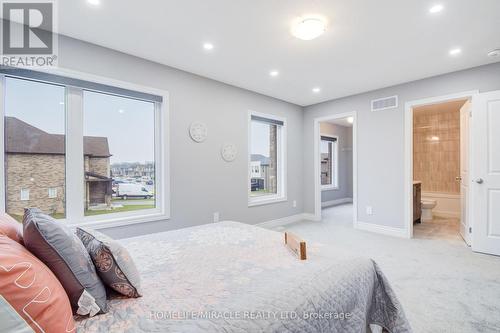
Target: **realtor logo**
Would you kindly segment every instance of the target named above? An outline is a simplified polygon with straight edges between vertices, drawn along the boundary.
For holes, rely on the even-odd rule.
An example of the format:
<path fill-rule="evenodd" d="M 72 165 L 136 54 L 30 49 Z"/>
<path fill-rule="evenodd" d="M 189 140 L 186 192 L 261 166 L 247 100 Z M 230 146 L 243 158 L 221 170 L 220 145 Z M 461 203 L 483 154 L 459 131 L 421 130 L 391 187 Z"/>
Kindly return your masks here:
<path fill-rule="evenodd" d="M 22 67 L 53 67 L 57 58 L 56 54 L 57 38 L 55 26 L 55 4 L 52 0 L 24 2 L 10 0 L 12 1 L 2 1 L 2 59 L 1 64 L 5 66 Z"/>

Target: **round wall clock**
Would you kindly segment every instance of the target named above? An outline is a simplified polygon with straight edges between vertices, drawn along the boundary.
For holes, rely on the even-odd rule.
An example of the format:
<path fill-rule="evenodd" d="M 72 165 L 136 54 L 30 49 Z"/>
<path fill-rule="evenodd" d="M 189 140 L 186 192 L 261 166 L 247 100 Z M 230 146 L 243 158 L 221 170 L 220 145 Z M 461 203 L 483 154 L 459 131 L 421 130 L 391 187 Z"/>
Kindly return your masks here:
<path fill-rule="evenodd" d="M 227 162 L 231 162 L 234 161 L 237 155 L 237 148 L 235 144 L 229 143 L 225 143 L 227 144 L 223 144 L 221 151 L 222 158 Z"/>
<path fill-rule="evenodd" d="M 208 131 L 207 125 L 201 122 L 194 122 L 190 125 L 189 132 L 190 136 L 192 140 L 199 143 L 205 141 L 207 137 Z"/>

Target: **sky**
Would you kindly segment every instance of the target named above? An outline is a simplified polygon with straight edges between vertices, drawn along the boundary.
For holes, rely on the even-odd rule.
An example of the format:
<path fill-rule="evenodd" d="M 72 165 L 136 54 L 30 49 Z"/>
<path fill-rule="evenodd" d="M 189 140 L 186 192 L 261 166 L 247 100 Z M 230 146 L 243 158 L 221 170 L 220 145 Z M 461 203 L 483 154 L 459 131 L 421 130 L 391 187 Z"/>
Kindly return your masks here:
<path fill-rule="evenodd" d="M 84 91 L 84 136 L 100 136 L 107 137 L 110 148 L 111 158 L 111 163 L 124 162 L 141 162 L 154 161 L 154 103 L 86 91 Z M 7 116 L 15 117 L 46 132 L 54 134 L 65 134 L 65 110 L 64 101 L 65 87 L 11 78 L 6 78 L 6 88 L 5 111 Z"/>
<path fill-rule="evenodd" d="M 251 121 L 251 128 L 252 132 L 251 136 L 252 140 L 251 149 L 251 154 L 260 154 L 269 158 L 270 154 L 270 150 L 269 146 L 270 138 L 270 125 L 265 123 L 256 121 Z"/>
<path fill-rule="evenodd" d="M 153 103 L 88 91 L 84 91 L 84 136 L 107 136 L 111 155 L 111 163 L 128 162 L 145 162 L 154 161 L 154 107 Z M 55 134 L 65 134 L 65 87 L 13 78 L 6 78 L 6 115 L 17 118 L 48 133 Z M 251 153 L 264 155 L 269 158 L 269 124 L 253 121 L 251 125 L 252 133 Z"/>

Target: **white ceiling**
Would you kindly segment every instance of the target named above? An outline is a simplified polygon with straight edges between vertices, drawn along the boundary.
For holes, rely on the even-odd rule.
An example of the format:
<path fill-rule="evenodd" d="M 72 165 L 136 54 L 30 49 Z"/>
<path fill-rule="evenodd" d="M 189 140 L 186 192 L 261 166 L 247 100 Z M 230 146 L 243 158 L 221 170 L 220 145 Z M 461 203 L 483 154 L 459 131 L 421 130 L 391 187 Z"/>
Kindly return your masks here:
<path fill-rule="evenodd" d="M 328 123 L 329 123 L 341 126 L 347 127 L 351 127 L 354 125 L 351 123 L 349 123 L 348 118 L 350 117 L 344 117 L 346 118 L 342 118 L 327 120 L 323 122 Z"/>
<path fill-rule="evenodd" d="M 500 0 L 302 0 L 256 0 L 246 1 L 224 0 L 158 0 L 142 1 L 120 0 L 101 0 L 100 6 L 91 6 L 84 0 L 59 1 L 59 30 L 63 34 L 154 61 L 300 105 L 307 105 L 400 83 L 494 62 L 500 59 L 486 57 L 487 52 L 500 46 Z M 328 18 L 328 31 L 313 41 L 302 41 L 290 35 L 291 21 L 305 14 L 320 14 Z M 435 3 L 442 3 L 446 8 L 439 14 L 431 15 L 428 10 Z M 451 57 L 447 51 L 458 46 L 464 51 L 457 57 Z M 209 41 L 216 47 L 210 52 L 204 51 L 202 44 Z M 280 75 L 274 78 L 268 76 L 271 69 L 279 69 Z M 310 89 L 321 86 L 321 92 L 315 95 Z"/>

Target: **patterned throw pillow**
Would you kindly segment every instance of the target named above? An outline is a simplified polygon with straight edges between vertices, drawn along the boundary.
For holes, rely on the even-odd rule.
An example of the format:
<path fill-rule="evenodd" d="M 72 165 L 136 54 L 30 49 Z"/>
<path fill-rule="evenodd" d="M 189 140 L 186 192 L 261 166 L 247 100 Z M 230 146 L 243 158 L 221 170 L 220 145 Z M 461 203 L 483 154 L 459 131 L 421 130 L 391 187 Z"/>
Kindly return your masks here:
<path fill-rule="evenodd" d="M 75 314 L 92 316 L 98 313 L 107 311 L 106 289 L 96 272 L 94 265 L 88 253 L 79 238 L 68 228 L 48 215 L 44 214 L 38 209 L 33 208 L 25 211 L 23 223 L 24 230 L 23 235 L 26 248 L 48 266 L 60 281 L 68 296 Z"/>
<path fill-rule="evenodd" d="M 140 284 L 140 276 L 136 267 L 131 257 L 126 249 L 121 244 L 105 235 L 94 230 L 83 228 L 77 228 L 76 233 L 88 251 L 97 269 L 97 272 L 104 283 L 117 292 L 128 297 L 141 297 Z"/>

